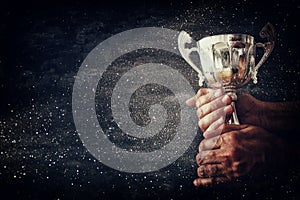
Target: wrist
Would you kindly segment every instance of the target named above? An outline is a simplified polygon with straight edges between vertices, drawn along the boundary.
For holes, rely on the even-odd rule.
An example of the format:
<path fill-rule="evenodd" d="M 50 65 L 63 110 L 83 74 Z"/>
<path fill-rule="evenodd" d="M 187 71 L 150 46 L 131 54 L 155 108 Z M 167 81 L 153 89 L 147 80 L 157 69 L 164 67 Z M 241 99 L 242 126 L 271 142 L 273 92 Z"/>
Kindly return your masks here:
<path fill-rule="evenodd" d="M 271 128 L 271 123 L 273 123 L 269 120 L 271 119 L 269 114 L 271 109 L 270 107 L 270 103 L 261 101 L 258 104 L 258 112 L 257 118 L 259 126 L 267 130 L 272 131 L 274 131 Z"/>

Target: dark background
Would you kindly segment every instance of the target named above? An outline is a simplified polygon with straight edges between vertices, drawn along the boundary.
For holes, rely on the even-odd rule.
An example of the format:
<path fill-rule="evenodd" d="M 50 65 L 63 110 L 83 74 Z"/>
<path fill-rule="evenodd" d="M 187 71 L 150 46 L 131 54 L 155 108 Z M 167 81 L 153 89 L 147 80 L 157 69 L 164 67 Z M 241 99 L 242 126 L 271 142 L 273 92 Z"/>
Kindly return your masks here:
<path fill-rule="evenodd" d="M 282 101 L 299 100 L 299 23 L 300 3 L 296 1 L 144 1 L 113 1 L 98 1 L 8 1 L 0 3 L 0 125 L 0 191 L 1 199 L 128 199 L 181 199 L 185 198 L 196 199 L 296 199 L 300 197 L 297 191 L 298 174 L 294 173 L 288 176 L 263 176 L 263 183 L 242 184 L 239 188 L 194 188 L 192 182 L 196 175 L 196 167 L 194 158 L 201 136 L 197 136 L 190 148 L 181 158 L 169 166 L 156 172 L 141 174 L 131 174 L 119 172 L 105 166 L 92 157 L 82 144 L 76 131 L 72 116 L 72 89 L 75 76 L 83 60 L 96 45 L 113 35 L 133 28 L 144 27 L 163 27 L 175 30 L 187 30 L 197 40 L 205 36 L 224 33 L 246 33 L 255 36 L 256 40 L 260 41 L 258 34 L 260 30 L 268 21 L 276 27 L 276 46 L 270 57 L 260 70 L 257 85 L 250 84 L 243 89 L 262 100 L 273 101 Z M 182 59 L 177 58 L 174 64 L 187 66 Z M 172 59 L 163 53 L 161 59 Z M 190 80 L 196 89 L 196 81 Z"/>

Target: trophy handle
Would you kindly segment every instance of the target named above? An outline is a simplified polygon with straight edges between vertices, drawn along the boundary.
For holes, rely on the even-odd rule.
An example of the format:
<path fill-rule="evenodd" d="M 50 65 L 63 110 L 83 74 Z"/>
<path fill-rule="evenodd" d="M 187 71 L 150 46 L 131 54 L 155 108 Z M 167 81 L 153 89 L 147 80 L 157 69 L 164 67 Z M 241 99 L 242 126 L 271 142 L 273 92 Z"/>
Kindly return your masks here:
<path fill-rule="evenodd" d="M 186 48 L 186 44 L 188 44 L 192 43 L 193 40 L 192 39 L 188 33 L 184 31 L 181 31 L 178 37 L 178 48 L 180 53 L 185 60 L 185 61 L 198 73 L 199 83 L 200 88 L 203 84 L 204 80 L 204 76 L 203 76 L 201 71 L 193 62 L 190 58 L 190 56 L 192 52 L 197 52 L 198 54 L 198 50 L 197 47 Z"/>
<path fill-rule="evenodd" d="M 254 68 L 252 76 L 253 82 L 255 85 L 257 82 L 257 76 L 258 70 L 261 66 L 266 60 L 269 56 L 273 49 L 275 44 L 275 30 L 274 26 L 270 23 L 267 23 L 262 29 L 260 32 L 260 37 L 262 38 L 266 38 L 268 42 L 264 43 L 257 43 L 256 46 L 257 47 L 263 48 L 264 52 L 264 54 L 261 59 L 258 63 Z"/>

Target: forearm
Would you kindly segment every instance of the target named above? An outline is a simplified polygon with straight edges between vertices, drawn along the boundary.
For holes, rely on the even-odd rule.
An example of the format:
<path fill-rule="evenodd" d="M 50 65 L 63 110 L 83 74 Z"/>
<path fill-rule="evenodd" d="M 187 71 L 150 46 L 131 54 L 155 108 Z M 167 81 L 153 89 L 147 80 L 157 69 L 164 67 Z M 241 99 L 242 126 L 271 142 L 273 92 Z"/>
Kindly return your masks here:
<path fill-rule="evenodd" d="M 300 134 L 300 102 L 280 102 L 276 103 L 270 102 L 264 102 L 263 105 L 262 118 L 261 116 L 263 126 L 268 130 L 275 133 L 282 134 L 288 134 L 287 137 L 299 137 L 298 134 Z"/>

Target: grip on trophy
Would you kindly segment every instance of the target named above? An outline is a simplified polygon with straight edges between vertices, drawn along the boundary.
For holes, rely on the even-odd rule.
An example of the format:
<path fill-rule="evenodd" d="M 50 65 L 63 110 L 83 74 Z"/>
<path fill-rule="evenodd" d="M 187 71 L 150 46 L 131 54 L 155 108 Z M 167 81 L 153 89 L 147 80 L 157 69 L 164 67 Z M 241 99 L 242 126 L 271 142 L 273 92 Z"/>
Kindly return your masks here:
<path fill-rule="evenodd" d="M 267 42 L 265 43 L 256 43 L 256 47 L 258 47 L 263 48 L 264 52 L 264 53 L 261 59 L 255 67 L 254 67 L 252 76 L 253 82 L 255 85 L 257 82 L 257 76 L 258 70 L 261 66 L 266 60 L 269 56 L 273 49 L 275 44 L 275 30 L 274 26 L 270 23 L 267 23 L 262 29 L 260 32 L 260 36 L 267 39 Z"/>
<path fill-rule="evenodd" d="M 198 50 L 197 47 L 193 47 L 189 48 L 186 47 L 187 44 L 191 44 L 193 40 L 192 39 L 189 34 L 184 31 L 181 31 L 178 37 L 178 45 L 180 53 L 185 60 L 198 74 L 199 81 L 199 85 L 200 87 L 202 86 L 204 81 L 204 77 L 201 71 L 191 59 L 190 56 L 192 52 L 197 52 L 198 54 Z"/>

